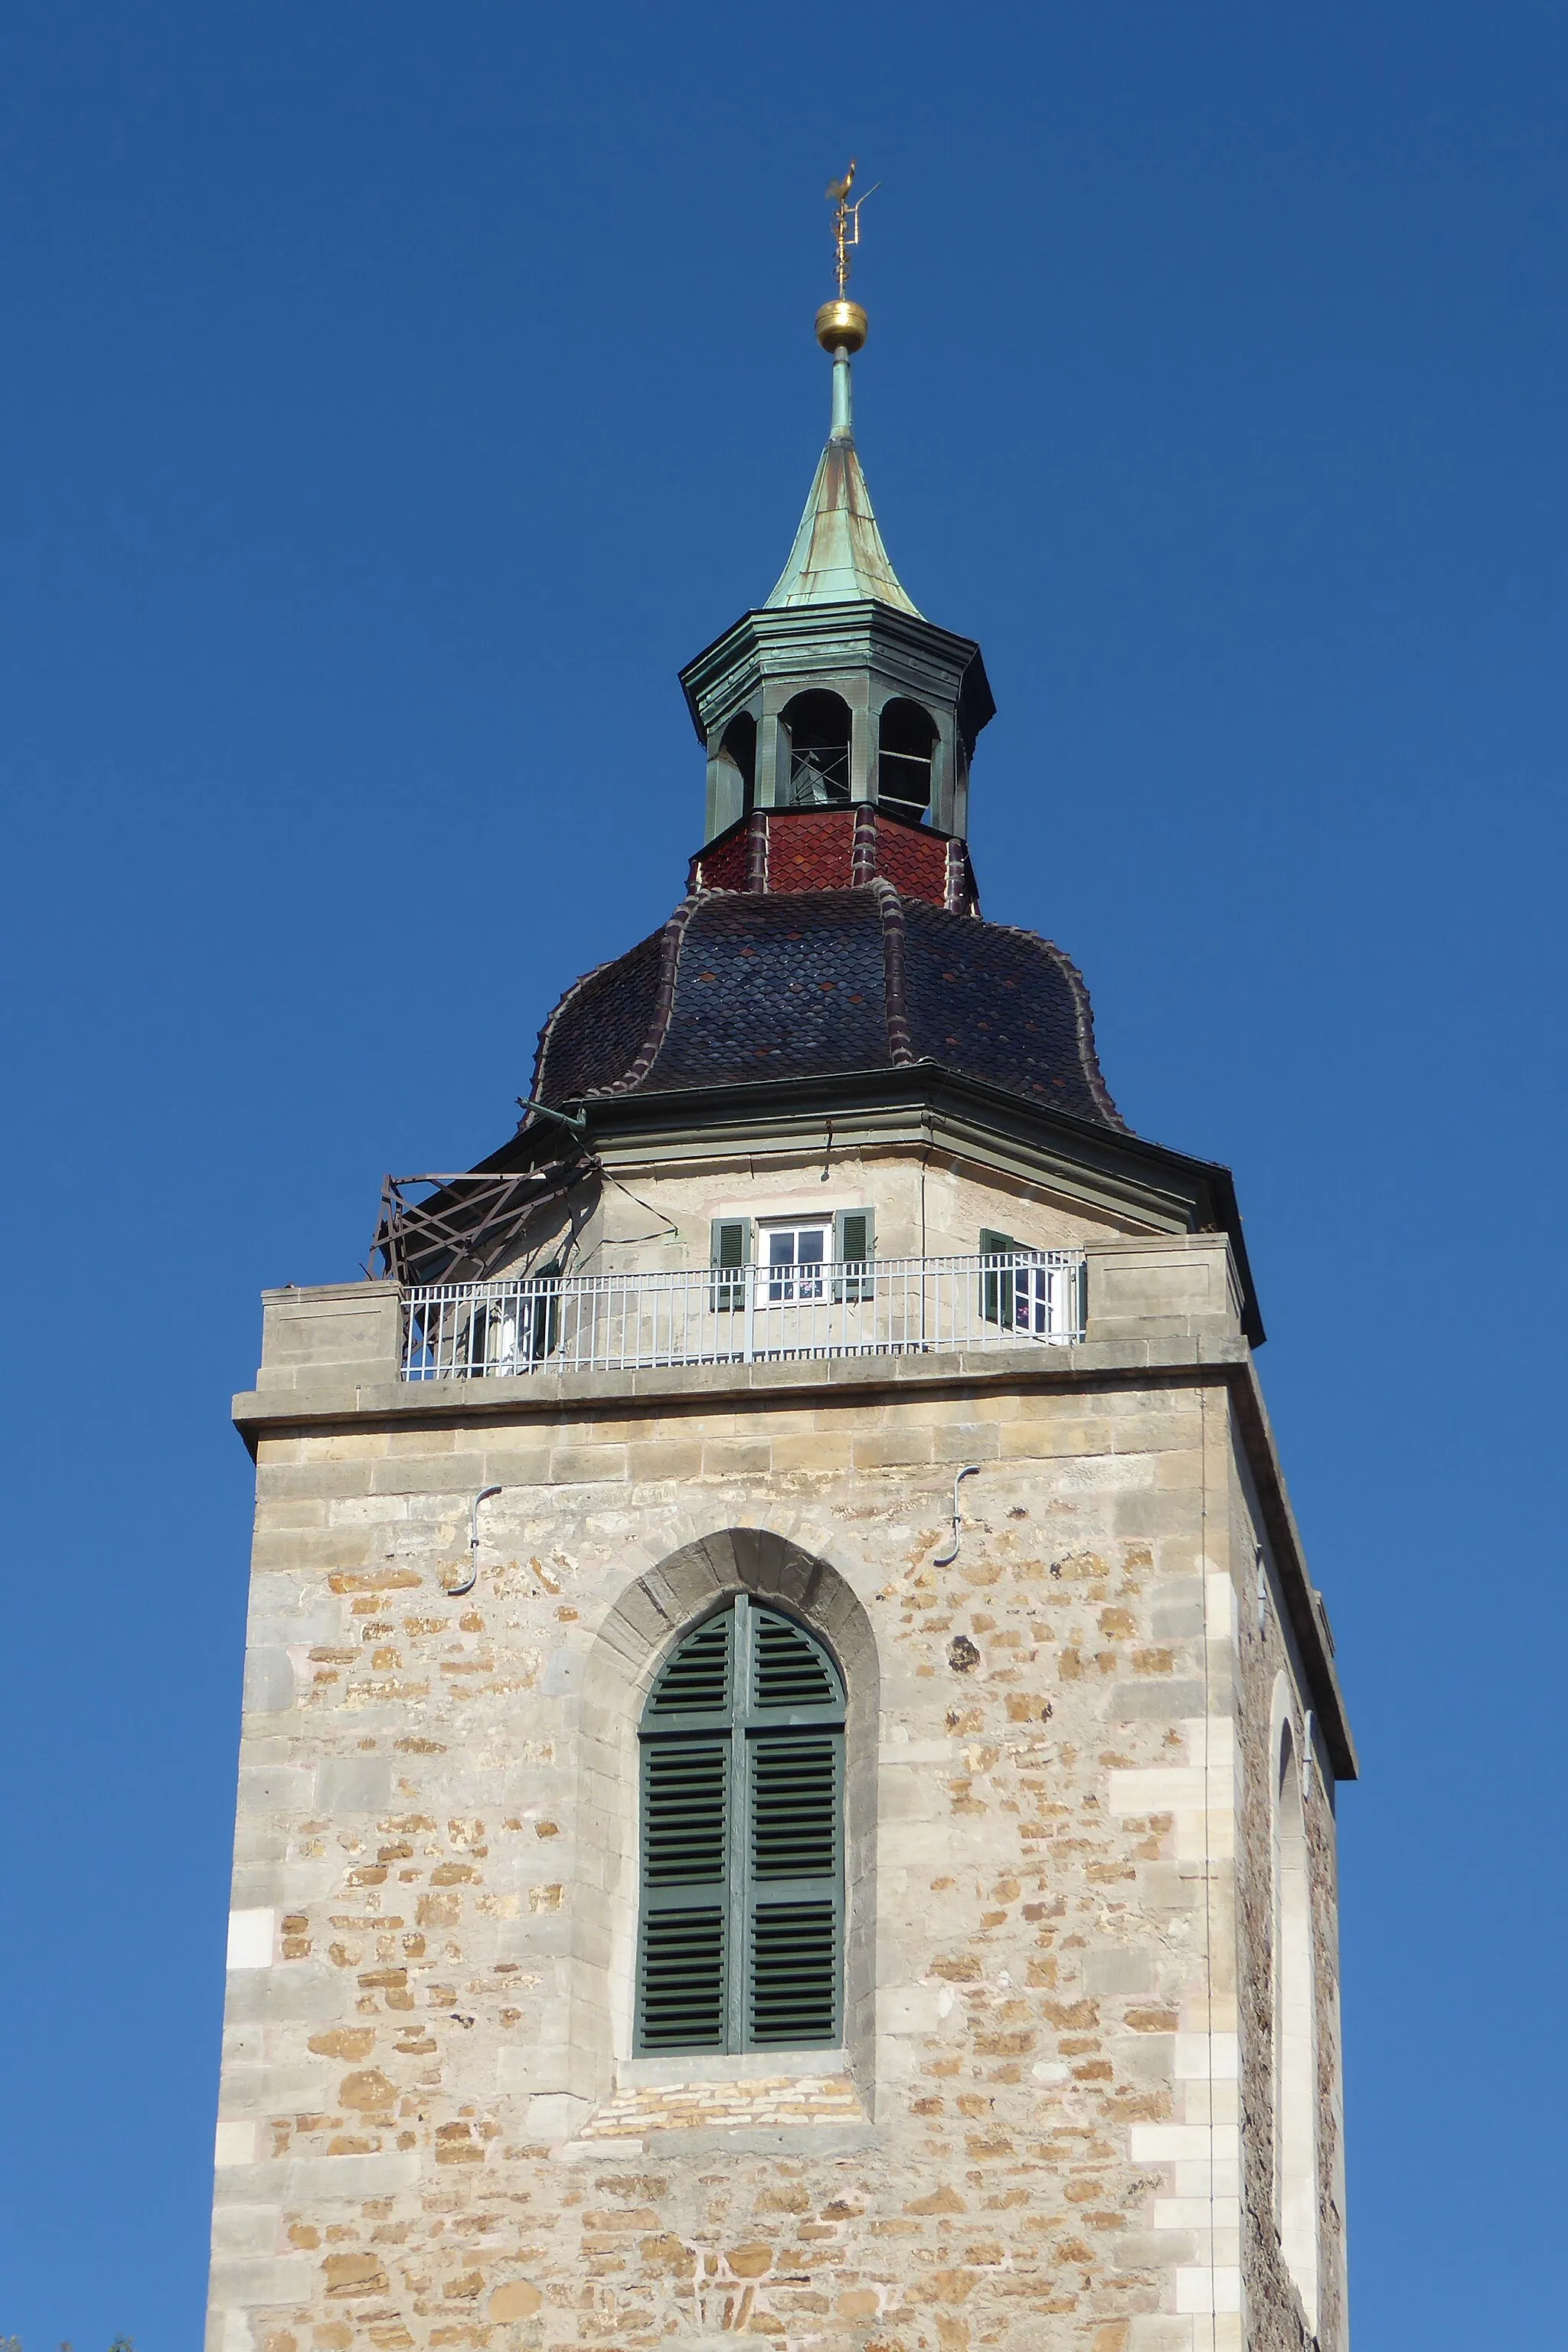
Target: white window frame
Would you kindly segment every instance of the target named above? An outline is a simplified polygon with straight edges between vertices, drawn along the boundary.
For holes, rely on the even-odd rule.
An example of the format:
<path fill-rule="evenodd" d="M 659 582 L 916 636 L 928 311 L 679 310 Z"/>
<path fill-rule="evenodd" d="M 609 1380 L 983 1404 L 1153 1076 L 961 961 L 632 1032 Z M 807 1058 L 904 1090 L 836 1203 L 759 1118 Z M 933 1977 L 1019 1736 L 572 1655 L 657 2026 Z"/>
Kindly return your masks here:
<path fill-rule="evenodd" d="M 766 1284 L 766 1294 L 769 1304 L 819 1299 L 825 1296 L 826 1268 L 832 1262 L 835 1223 L 831 1211 L 820 1215 L 761 1218 L 757 1220 L 757 1280 Z M 797 1244 L 801 1234 L 812 1234 L 821 1237 L 820 1256 L 800 1260 L 798 1254 L 786 1264 L 772 1260 L 772 1244 L 774 1236 L 789 1234 Z M 795 1272 L 801 1265 L 817 1265 L 823 1270 L 814 1276 Z"/>

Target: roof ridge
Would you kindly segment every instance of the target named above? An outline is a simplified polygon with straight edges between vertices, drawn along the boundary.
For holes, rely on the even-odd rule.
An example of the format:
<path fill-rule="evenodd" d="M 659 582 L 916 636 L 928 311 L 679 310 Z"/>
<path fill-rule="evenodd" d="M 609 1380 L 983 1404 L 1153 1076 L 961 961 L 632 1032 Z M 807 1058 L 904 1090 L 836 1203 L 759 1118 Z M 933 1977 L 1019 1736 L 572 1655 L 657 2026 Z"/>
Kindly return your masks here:
<path fill-rule="evenodd" d="M 916 1057 L 912 1050 L 905 981 L 906 928 L 901 893 L 885 877 L 876 877 L 868 886 L 878 901 L 882 938 L 886 1019 L 889 1057 L 894 1067 L 912 1064 Z"/>
<path fill-rule="evenodd" d="M 1121 1113 L 1106 1082 L 1099 1062 L 1091 1000 L 1082 972 L 1064 949 L 1040 932 L 1025 926 L 988 923 L 988 929 L 1005 931 L 1042 947 L 1056 961 L 1066 980 L 1074 1003 L 1078 1040 L 1085 1078 L 1091 1095 L 1109 1123 L 1122 1133 L 1134 1133 Z"/>

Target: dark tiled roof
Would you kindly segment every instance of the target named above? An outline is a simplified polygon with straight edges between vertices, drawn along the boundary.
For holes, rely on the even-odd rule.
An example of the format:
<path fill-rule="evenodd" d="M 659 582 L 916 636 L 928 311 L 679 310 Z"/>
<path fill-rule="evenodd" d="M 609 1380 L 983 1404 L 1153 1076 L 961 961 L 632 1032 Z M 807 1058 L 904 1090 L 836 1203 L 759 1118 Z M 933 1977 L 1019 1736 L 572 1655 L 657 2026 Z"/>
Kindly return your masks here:
<path fill-rule="evenodd" d="M 629 1068 L 652 1025 L 658 988 L 664 937 L 662 930 L 579 980 L 565 994 L 541 1034 L 536 1060 L 536 1082 L 549 1073 L 549 1101 L 559 1102 L 597 1091 Z"/>
<path fill-rule="evenodd" d="M 920 1055 L 1084 1118 L 1121 1126 L 1098 1066 L 1087 988 L 1063 951 L 1031 932 L 975 920 L 911 899 L 904 901 L 906 997 L 911 1038 Z"/>
<path fill-rule="evenodd" d="M 876 1067 L 889 1060 L 881 931 L 878 901 L 868 890 L 844 890 L 768 896 L 711 894 L 702 902 L 687 930 L 669 1022 L 644 1083 L 649 1090 Z"/>
<path fill-rule="evenodd" d="M 551 1103 L 606 1093 L 671 1091 L 773 1077 L 838 1074 L 930 1060 L 1108 1127 L 1124 1128 L 1097 1066 L 1088 992 L 1068 957 L 1035 934 L 944 911 L 877 879 L 869 887 L 757 895 L 713 890 L 690 895 L 661 930 L 569 989 L 541 1036 L 533 1093 Z"/>

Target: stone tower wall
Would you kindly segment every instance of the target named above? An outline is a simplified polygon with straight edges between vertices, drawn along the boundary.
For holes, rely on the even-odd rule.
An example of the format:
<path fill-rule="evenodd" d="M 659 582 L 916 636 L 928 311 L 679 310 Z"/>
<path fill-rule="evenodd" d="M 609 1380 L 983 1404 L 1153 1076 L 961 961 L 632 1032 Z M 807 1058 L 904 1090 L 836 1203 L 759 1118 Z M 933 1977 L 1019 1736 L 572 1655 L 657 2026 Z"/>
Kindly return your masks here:
<path fill-rule="evenodd" d="M 1246 1349 L 1203 1334 L 996 1360 L 973 1377 L 910 1360 L 672 1372 L 657 1396 L 605 1378 L 597 1395 L 417 1399 L 367 1381 L 389 1308 L 363 1287 L 277 1302 L 270 1385 L 257 1411 L 258 1494 L 215 2221 L 212 2352 L 428 2346 L 692 2347 L 740 2334 L 856 2352 L 963 2352 L 979 2344 L 1160 2352 L 1287 2342 L 1288 2298 L 1250 2251 L 1245 2338 L 1236 1984 L 1256 1964 L 1247 1924 L 1253 1814 L 1248 1651 L 1256 1535 L 1229 1397 Z M 630 1773 L 639 1696 L 658 1654 L 708 1591 L 778 1591 L 835 1643 L 851 1682 L 851 2025 L 845 2058 L 632 2059 L 626 1963 L 637 1899 Z M 492 1483 L 477 1589 L 460 1599 L 471 1496 Z M 953 1566 L 936 1570 L 956 1466 L 975 1461 Z M 1317 1821 L 1325 1952 L 1331 1952 L 1331 1819 Z M 1321 2342 L 1339 2352 L 1337 2305 L 1326 2298 Z"/>

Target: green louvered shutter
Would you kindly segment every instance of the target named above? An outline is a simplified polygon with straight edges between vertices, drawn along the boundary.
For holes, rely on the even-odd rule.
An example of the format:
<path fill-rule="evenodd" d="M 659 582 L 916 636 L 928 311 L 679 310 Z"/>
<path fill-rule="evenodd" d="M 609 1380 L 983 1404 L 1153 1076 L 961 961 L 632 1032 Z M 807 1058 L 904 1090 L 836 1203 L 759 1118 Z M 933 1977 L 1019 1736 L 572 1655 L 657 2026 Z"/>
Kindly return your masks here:
<path fill-rule="evenodd" d="M 726 2046 L 727 1924 L 725 1885 L 728 1831 L 729 1741 L 721 1738 L 649 1744 L 643 1751 L 644 1914 L 639 1989 L 639 2042 L 647 2049 L 722 2050 Z"/>
<path fill-rule="evenodd" d="M 650 1721 L 693 1712 L 704 1713 L 727 1709 L 729 1700 L 731 1643 L 733 1622 L 733 1610 L 726 1610 L 708 1619 L 679 1645 L 658 1678 L 647 1710 Z"/>
<path fill-rule="evenodd" d="M 805 1630 L 780 1613 L 753 1605 L 751 1612 L 752 1726 L 748 1734 L 749 1877 L 746 2038 L 750 2047 L 779 2047 L 837 2042 L 840 2036 L 841 1995 L 843 1694 L 838 1676 L 825 1651 Z"/>
<path fill-rule="evenodd" d="M 754 1604 L 751 1612 L 752 1706 L 759 1715 L 783 1708 L 842 1707 L 842 1695 L 837 1675 L 818 1643 L 793 1621 Z"/>
<path fill-rule="evenodd" d="M 670 1736 L 644 1738 L 641 1753 L 642 1916 L 638 1970 L 637 2041 L 642 2049 L 722 2050 L 727 2047 L 731 1738 L 729 1727 L 732 1612 L 727 1609 L 704 1622 L 678 1646 L 658 1677 L 645 1714 L 645 1730 L 663 1726 Z"/>
<path fill-rule="evenodd" d="M 742 1595 L 686 1635 L 661 1668 L 644 1714 L 641 1748 L 642 1906 L 638 1957 L 637 2033 L 640 2049 L 699 2051 L 837 2043 L 842 2032 L 844 1685 L 826 1649 L 793 1620 Z"/>
<path fill-rule="evenodd" d="M 853 1301 L 868 1300 L 874 1296 L 874 1276 L 870 1269 L 874 1255 L 874 1212 L 867 1208 L 837 1212 L 835 1222 L 835 1255 L 840 1265 L 857 1269 L 841 1278 L 835 1287 L 836 1297 Z"/>
<path fill-rule="evenodd" d="M 750 1222 L 740 1219 L 714 1219 L 710 1224 L 710 1262 L 714 1269 L 728 1278 L 715 1278 L 711 1291 L 711 1305 L 715 1312 L 743 1310 L 745 1303 L 744 1268 L 750 1258 Z"/>

